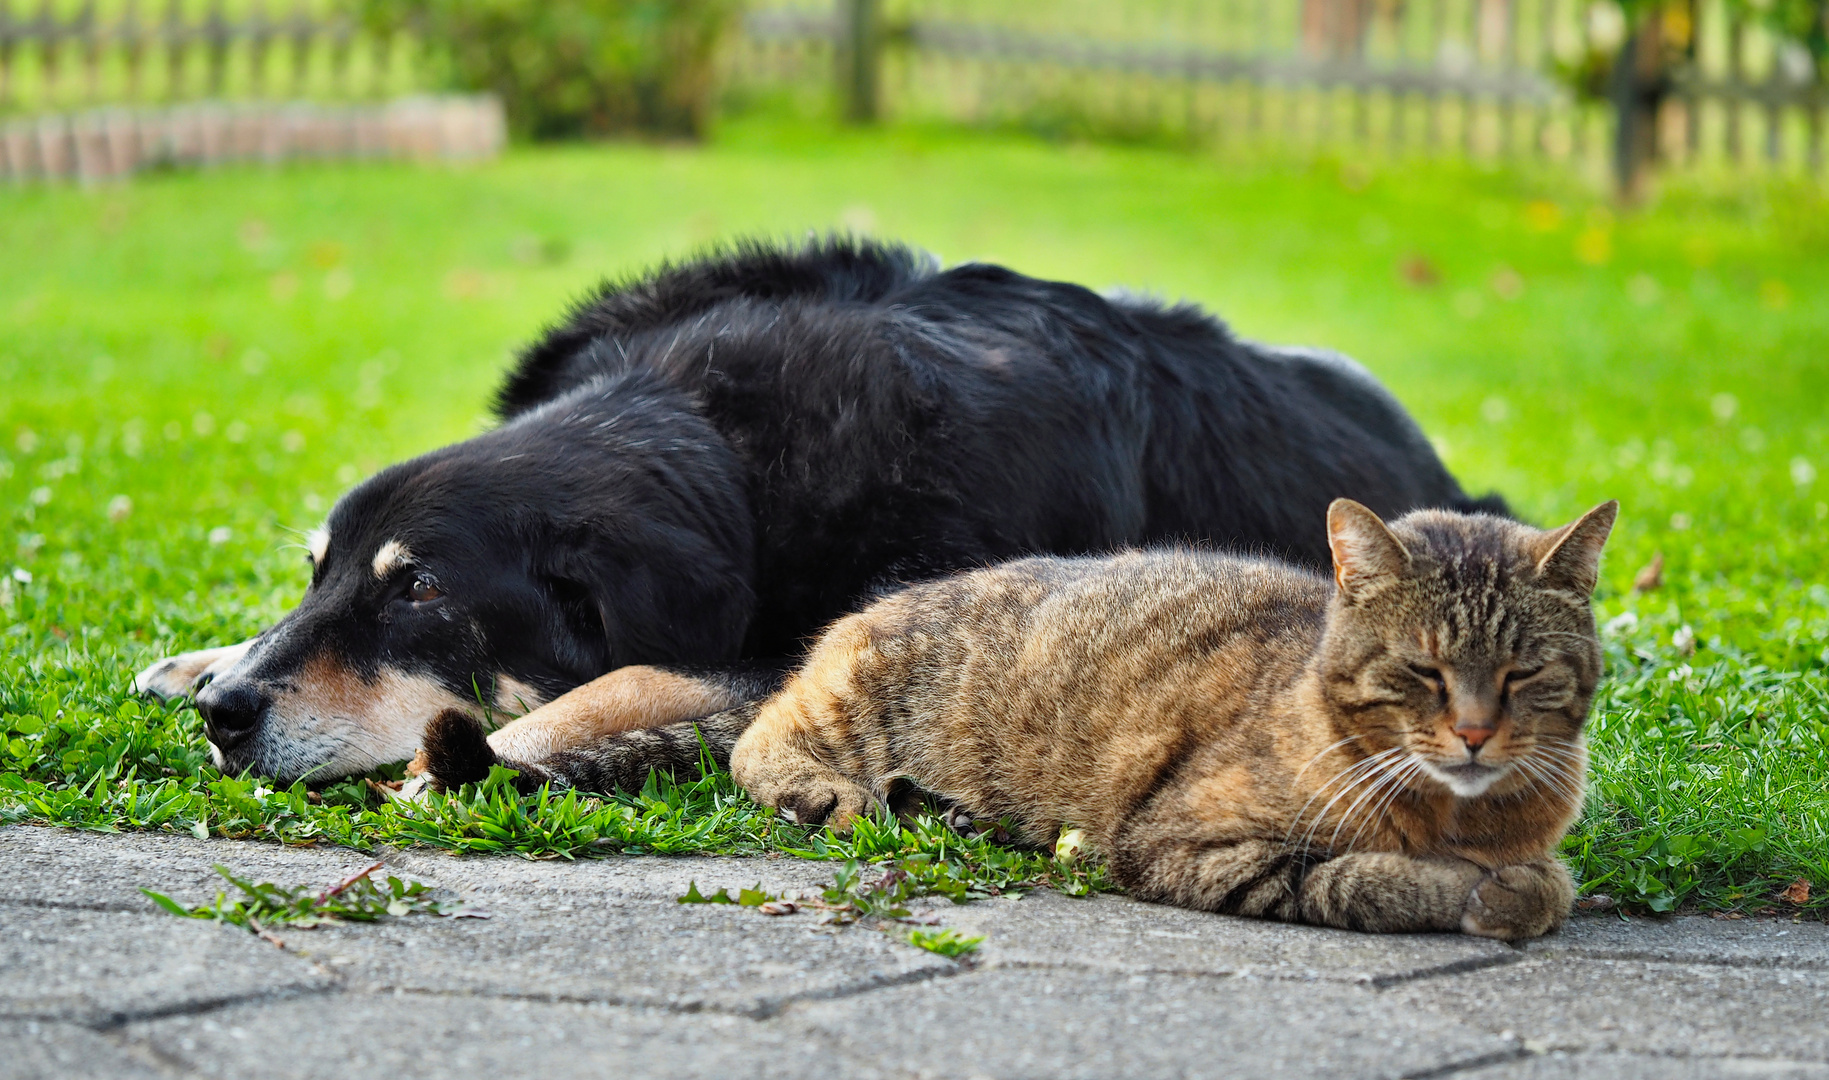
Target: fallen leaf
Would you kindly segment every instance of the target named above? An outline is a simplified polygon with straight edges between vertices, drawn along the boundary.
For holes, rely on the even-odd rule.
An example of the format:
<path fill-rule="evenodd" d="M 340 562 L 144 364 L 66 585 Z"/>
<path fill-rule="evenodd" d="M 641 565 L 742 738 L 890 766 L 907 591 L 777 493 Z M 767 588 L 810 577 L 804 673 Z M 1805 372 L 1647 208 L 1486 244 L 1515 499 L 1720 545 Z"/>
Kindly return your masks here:
<path fill-rule="evenodd" d="M 778 899 L 765 902 L 759 905 L 757 909 L 760 913 L 773 916 L 788 915 L 796 913 L 799 909 L 799 905 L 793 901 L 782 899 Z"/>
<path fill-rule="evenodd" d="M 1420 255 L 1412 255 L 1403 260 L 1400 266 L 1400 272 L 1406 282 L 1419 287 L 1429 287 L 1438 284 L 1441 280 L 1439 272 L 1433 263 L 1427 257 Z"/>
<path fill-rule="evenodd" d="M 1662 587 L 1662 573 L 1664 565 L 1664 556 L 1660 550 L 1653 554 L 1650 562 L 1635 573 L 1632 591 L 1642 593 L 1656 590 Z"/>
<path fill-rule="evenodd" d="M 1811 886 L 1807 880 L 1800 877 L 1779 893 L 1779 899 L 1797 906 L 1802 906 L 1809 901 L 1811 894 Z"/>

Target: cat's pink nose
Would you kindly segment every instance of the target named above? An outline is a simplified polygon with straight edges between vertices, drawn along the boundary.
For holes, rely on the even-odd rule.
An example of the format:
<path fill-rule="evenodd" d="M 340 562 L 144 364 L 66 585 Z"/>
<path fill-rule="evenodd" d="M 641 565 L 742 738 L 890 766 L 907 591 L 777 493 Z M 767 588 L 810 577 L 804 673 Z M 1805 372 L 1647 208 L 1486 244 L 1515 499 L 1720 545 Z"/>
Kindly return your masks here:
<path fill-rule="evenodd" d="M 1476 751 L 1494 734 L 1496 729 L 1492 727 L 1457 726 L 1454 730 L 1471 751 Z"/>

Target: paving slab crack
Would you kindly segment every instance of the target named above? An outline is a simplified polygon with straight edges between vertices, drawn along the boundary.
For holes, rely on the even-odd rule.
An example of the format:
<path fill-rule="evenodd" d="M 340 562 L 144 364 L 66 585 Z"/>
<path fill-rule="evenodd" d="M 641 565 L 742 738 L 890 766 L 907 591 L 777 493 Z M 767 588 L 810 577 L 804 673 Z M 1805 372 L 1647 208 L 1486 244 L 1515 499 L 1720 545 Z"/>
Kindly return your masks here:
<path fill-rule="evenodd" d="M 15 897 L 0 897 L 0 905 L 8 905 L 53 910 L 87 911 L 109 913 L 149 913 L 156 910 L 150 903 L 138 904 L 116 901 L 70 901 Z"/>
<path fill-rule="evenodd" d="M 1415 1072 L 1402 1074 L 1399 1080 L 1432 1080 L 1511 1061 L 1519 1060 L 1531 1056 L 1530 1051 L 1521 1046 L 1497 1051 Z"/>
<path fill-rule="evenodd" d="M 849 984 L 811 990 L 748 1006 L 723 1004 L 696 999 L 681 1001 L 609 994 L 574 994 L 478 989 L 445 989 L 378 984 L 361 991 L 367 993 L 459 998 L 477 998 L 557 1004 L 600 1005 L 615 1007 L 655 1009 L 678 1014 L 711 1013 L 765 1021 L 800 1003 L 838 999 L 960 974 L 971 969 L 961 966 L 950 970 L 937 967 L 924 968 Z"/>
<path fill-rule="evenodd" d="M 318 987 L 297 987 L 263 993 L 228 995 L 190 1000 L 142 1009 L 93 1012 L 86 1016 L 51 1013 L 13 1012 L 0 1013 L 0 1019 L 72 1024 L 103 1034 L 120 1029 L 129 1024 L 190 1015 L 202 1015 L 238 1005 L 279 1001 L 302 997 L 343 992 L 345 988 L 339 985 Z"/>
<path fill-rule="evenodd" d="M 1366 984 L 1380 990 L 1429 979 L 1512 965 L 1523 961 L 1530 955 L 1522 951 L 1515 951 L 1510 953 L 1460 960 L 1414 971 L 1374 977 L 1366 980 Z"/>

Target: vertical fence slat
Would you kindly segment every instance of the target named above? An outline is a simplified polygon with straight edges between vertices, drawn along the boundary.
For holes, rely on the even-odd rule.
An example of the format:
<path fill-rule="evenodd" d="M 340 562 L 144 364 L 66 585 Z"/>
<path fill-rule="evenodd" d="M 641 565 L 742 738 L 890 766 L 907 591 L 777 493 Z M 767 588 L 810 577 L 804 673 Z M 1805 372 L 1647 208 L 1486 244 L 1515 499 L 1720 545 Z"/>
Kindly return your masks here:
<path fill-rule="evenodd" d="M 0 0 L 0 109 L 11 104 L 14 52 L 22 31 L 15 22 L 12 13 L 12 0 Z"/>
<path fill-rule="evenodd" d="M 1744 78 L 1744 23 L 1739 13 L 1730 11 L 1728 15 L 1727 90 L 1724 102 L 1726 112 L 1725 145 L 1730 160 L 1737 164 L 1743 160 L 1742 119 L 1742 100 L 1746 90 Z"/>
<path fill-rule="evenodd" d="M 1783 101 L 1785 94 L 1786 73 L 1782 61 L 1783 43 L 1767 34 L 1771 54 L 1764 86 L 1766 127 L 1765 138 L 1765 156 L 1768 164 L 1777 165 L 1782 158 Z"/>

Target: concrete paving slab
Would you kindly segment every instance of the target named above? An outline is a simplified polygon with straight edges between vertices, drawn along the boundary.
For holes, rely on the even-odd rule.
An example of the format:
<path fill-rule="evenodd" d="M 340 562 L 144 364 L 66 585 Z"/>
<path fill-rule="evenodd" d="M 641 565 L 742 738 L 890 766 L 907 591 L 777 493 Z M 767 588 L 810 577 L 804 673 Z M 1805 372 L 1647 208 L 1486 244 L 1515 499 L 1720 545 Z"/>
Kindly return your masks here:
<path fill-rule="evenodd" d="M 1001 969 L 876 992 L 862 997 L 794 1006 L 781 1020 L 828 1038 L 852 1054 L 900 1064 L 922 1077 L 1076 1078 L 1227 1077 L 1398 1077 L 1521 1054 L 1518 1045 L 1433 1012 L 1402 1007 L 1369 987 L 1242 978 Z"/>
<path fill-rule="evenodd" d="M 1603 916 L 1586 916 L 1573 919 L 1558 933 L 1523 944 L 1525 951 L 1536 954 L 1563 954 L 1595 958 L 1642 959 L 1684 963 L 1708 963 L 1829 969 L 1829 924 L 1817 921 L 1768 918 L 1729 920 L 1696 915 L 1660 918 Z"/>
<path fill-rule="evenodd" d="M 946 925 L 988 936 L 978 955 L 986 966 L 1063 966 L 1124 973 L 1151 972 L 1336 980 L 1381 985 L 1431 972 L 1451 971 L 1516 959 L 1517 951 L 1502 943 L 1455 934 L 1411 935 L 1373 935 L 1209 914 L 1106 895 L 1077 899 L 1043 890 L 1016 901 L 995 899 L 957 907 L 942 901 L 933 909 Z"/>
<path fill-rule="evenodd" d="M 0 1017 L 106 1024 L 133 1017 L 265 995 L 321 989 L 332 982 L 325 973 L 242 930 L 211 922 L 181 919 L 169 915 L 53 909 L 8 903 L 0 906 Z"/>
<path fill-rule="evenodd" d="M 189 905 L 207 902 L 221 891 L 235 892 L 211 867 L 220 862 L 244 877 L 290 885 L 329 884 L 376 861 L 373 855 L 338 847 L 291 848 L 275 843 L 196 838 L 162 833 L 104 833 L 31 826 L 0 827 L 0 902 L 19 901 L 96 909 L 144 912 L 152 909 L 140 888 L 153 888 Z"/>
<path fill-rule="evenodd" d="M 770 918 L 750 909 L 656 901 L 579 901 L 563 910 L 536 902 L 498 907 L 490 919 L 445 920 L 419 917 L 287 933 L 286 942 L 362 989 L 455 992 L 733 1012 L 764 1016 L 789 1000 L 832 996 L 954 973 L 958 964 L 868 929 L 818 926 L 809 916 Z"/>
<path fill-rule="evenodd" d="M 1742 1058 L 1692 1058 L 1645 1055 L 1605 1054 L 1573 1054 L 1554 1052 L 1496 1064 L 1456 1074 L 1461 1080 L 1741 1080 L 1829 1080 L 1829 1064 Z"/>
<path fill-rule="evenodd" d="M 1531 1046 L 1554 1049 L 1829 1062 L 1829 971 L 1556 957 L 1543 957 L 1514 964 L 1407 984 L 1385 992 L 1393 1001 L 1458 1017 L 1491 1031 L 1510 1030 Z"/>
<path fill-rule="evenodd" d="M 729 1080 L 733 1077 L 792 1080 L 813 1076 L 877 1077 L 886 1071 L 869 1060 L 847 1060 L 822 1040 L 738 1017 L 592 1005 L 416 995 L 335 994 L 129 1025 L 121 1034 L 208 1077 L 409 1080 L 446 1080 L 450 1077 L 666 1077 L 670 1080 Z"/>
<path fill-rule="evenodd" d="M 768 892 L 778 894 L 814 891 L 830 884 L 837 864 L 786 857 L 772 858 L 641 856 L 613 856 L 592 859 L 534 861 L 511 857 L 456 857 L 423 849 L 389 853 L 388 862 L 422 880 L 456 889 L 468 898 L 487 904 L 496 895 L 520 898 L 547 896 L 562 904 L 565 897 L 607 897 L 673 901 L 693 882 L 707 895 L 719 888 L 748 888 L 760 882 Z"/>
<path fill-rule="evenodd" d="M 0 1080 L 155 1080 L 172 1075 L 124 1049 L 110 1038 L 73 1024 L 35 1021 L 0 1021 Z"/>
<path fill-rule="evenodd" d="M 456 857 L 428 849 L 388 849 L 373 854 L 331 846 L 291 848 L 269 842 L 198 838 L 166 833 L 100 833 L 30 826 L 0 827 L 0 900 L 21 899 L 114 910 L 144 910 L 148 904 L 138 889 L 149 886 L 188 904 L 204 903 L 227 886 L 211 867 L 219 862 L 242 876 L 290 885 L 329 883 L 381 859 L 390 873 L 446 887 L 487 905 L 497 895 L 515 898 L 549 897 L 560 903 L 572 896 L 673 900 L 695 881 L 707 894 L 719 887 L 749 887 L 760 881 L 772 893 L 809 891 L 830 883 L 834 864 L 787 858 L 641 857 L 534 861 L 512 856 Z"/>

